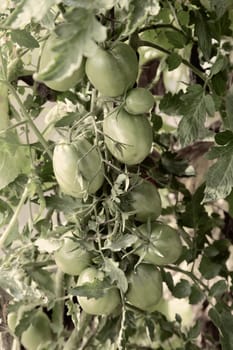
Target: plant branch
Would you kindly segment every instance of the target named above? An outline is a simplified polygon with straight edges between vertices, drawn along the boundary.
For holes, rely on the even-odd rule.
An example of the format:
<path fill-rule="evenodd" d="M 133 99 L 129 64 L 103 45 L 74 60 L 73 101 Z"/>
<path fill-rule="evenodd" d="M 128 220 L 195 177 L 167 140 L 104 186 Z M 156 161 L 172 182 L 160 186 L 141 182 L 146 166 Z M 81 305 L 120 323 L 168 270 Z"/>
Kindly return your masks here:
<path fill-rule="evenodd" d="M 162 52 L 168 55 L 171 55 L 172 53 L 172 52 L 160 46 L 149 41 L 143 40 L 139 40 L 138 43 L 138 47 L 143 46 L 145 46 L 153 48 Z M 180 56 L 181 60 L 182 63 L 188 67 L 201 79 L 206 83 L 207 81 L 207 77 L 198 69 L 194 66 L 187 60 Z M 209 84 L 208 86 L 210 87 Z"/>
<path fill-rule="evenodd" d="M 206 292 L 209 293 L 210 290 L 209 290 L 208 286 L 204 285 L 206 284 L 202 282 L 199 278 L 195 276 L 192 272 L 184 270 L 177 266 L 174 266 L 166 265 L 165 268 L 179 272 L 180 272 L 186 275 L 192 279 L 194 283 L 198 283 L 198 285 L 201 285 Z"/>
<path fill-rule="evenodd" d="M 21 110 L 23 116 L 28 123 L 31 128 L 46 151 L 51 159 L 52 159 L 53 155 L 48 146 L 47 141 L 46 141 L 41 133 L 34 123 L 24 106 L 16 91 L 12 85 L 7 82 L 4 82 L 7 84 L 10 91 L 16 100 Z"/>
<path fill-rule="evenodd" d="M 149 25 L 139 29 L 137 32 L 137 33 L 141 33 L 149 30 L 155 30 L 164 28 L 171 29 L 178 32 L 184 36 L 186 35 L 183 32 L 183 31 L 176 27 L 171 24 L 167 23 L 168 24 L 164 23 L 158 23 L 160 24 Z"/>
<path fill-rule="evenodd" d="M 63 328 L 63 324 L 64 304 L 64 298 L 63 300 L 64 294 L 64 288 L 63 284 L 64 280 L 64 274 L 59 268 L 56 273 L 55 284 L 55 292 L 57 300 L 53 309 L 52 320 L 53 320 L 53 324 L 56 325 L 57 330 L 61 332 Z"/>
<path fill-rule="evenodd" d="M 1 236 L 0 241 L 0 248 L 2 247 L 8 238 L 18 218 L 20 212 L 28 196 L 29 190 L 29 182 L 32 180 L 29 180 L 29 181 L 25 188 L 21 198 L 17 206 L 11 219 L 6 229 Z"/>

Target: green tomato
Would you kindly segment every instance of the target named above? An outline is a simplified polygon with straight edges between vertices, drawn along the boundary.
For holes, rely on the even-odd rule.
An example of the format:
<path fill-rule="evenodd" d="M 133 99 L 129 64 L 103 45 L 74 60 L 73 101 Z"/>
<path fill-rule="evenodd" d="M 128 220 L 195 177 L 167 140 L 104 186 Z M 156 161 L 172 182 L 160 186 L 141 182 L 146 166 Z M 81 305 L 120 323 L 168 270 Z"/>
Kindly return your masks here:
<path fill-rule="evenodd" d="M 73 72 L 71 76 L 64 78 L 61 80 L 43 80 L 43 83 L 49 87 L 50 88 L 57 91 L 65 91 L 71 88 L 72 88 L 83 79 L 85 72 L 85 60 L 83 59 L 79 67 Z M 53 33 L 47 40 L 44 45 L 42 49 L 39 65 L 38 77 L 43 71 L 47 70 L 52 63 L 56 61 L 57 57 L 57 52 L 51 49 L 56 46 L 56 42 L 59 42 L 57 37 L 55 33 Z"/>
<path fill-rule="evenodd" d="M 148 231 L 150 225 L 144 224 L 138 227 L 141 236 L 135 246 L 136 249 L 135 254 L 143 257 L 143 260 L 158 265 L 163 265 L 175 263 L 180 256 L 182 252 L 182 245 L 180 237 L 177 231 L 173 228 L 165 224 L 154 222 L 151 225 L 151 232 Z"/>
<path fill-rule="evenodd" d="M 147 311 L 152 312 L 156 309 L 157 305 L 161 298 L 163 290 L 162 285 L 162 279 L 160 271 L 153 265 L 149 264 L 140 264 L 136 269 L 136 270 L 131 273 L 128 278 L 129 283 L 129 287 L 126 296 L 126 300 L 135 306 L 143 310 Z"/>
<path fill-rule="evenodd" d="M 151 221 L 156 220 L 161 213 L 161 199 L 158 191 L 156 187 L 151 183 L 145 180 L 144 180 L 132 187 L 132 189 L 127 193 L 122 195 L 121 200 L 123 207 L 123 211 L 126 203 L 130 212 L 132 211 L 135 215 L 135 219 L 140 222 L 146 222 L 150 218 Z"/>
<path fill-rule="evenodd" d="M 135 115 L 130 114 L 123 109 L 117 109 L 110 114 L 111 115 L 106 116 L 103 122 L 103 130 L 105 137 L 105 143 L 107 147 L 110 152 L 116 159 L 125 164 L 129 165 L 133 165 L 137 164 L 141 162 L 149 155 L 152 145 L 152 128 L 148 120 L 145 116 L 139 115 L 135 116 Z"/>
<path fill-rule="evenodd" d="M 86 64 L 85 68 L 87 77 L 96 89 L 100 91 L 103 95 L 112 97 L 116 97 L 123 94 L 130 88 L 133 86 L 137 78 L 138 72 L 138 60 L 135 51 L 128 45 L 121 42 L 117 42 L 111 49 L 105 50 L 99 47 L 96 52 L 94 56 L 87 58 Z"/>
<path fill-rule="evenodd" d="M 127 112 L 135 115 L 140 114 L 148 113 L 152 108 L 154 105 L 154 98 L 152 94 L 149 90 L 145 88 L 139 87 L 140 88 L 135 88 L 129 91 L 126 98 L 124 107 Z"/>
<path fill-rule="evenodd" d="M 22 345 L 24 346 L 26 350 L 36 350 L 40 347 L 39 346 L 44 344 L 47 342 L 52 340 L 52 334 L 50 325 L 50 321 L 46 315 L 41 311 L 39 310 L 36 314 L 31 323 L 29 327 L 22 333 L 21 340 Z"/>
<path fill-rule="evenodd" d="M 81 138 L 72 143 L 61 142 L 55 146 L 53 157 L 53 168 L 56 179 L 63 193 L 79 198 L 83 198 L 87 194 L 93 194 L 101 187 L 104 181 L 104 170 L 101 158 L 97 151 L 88 140 L 84 138 Z"/>
<path fill-rule="evenodd" d="M 84 248 L 80 246 L 80 244 L 72 239 L 72 234 L 66 234 L 63 240 L 63 245 L 59 250 L 54 253 L 54 257 L 56 265 L 65 273 L 76 276 L 78 275 L 86 268 L 90 265 L 91 260 L 91 256 Z"/>
<path fill-rule="evenodd" d="M 78 296 L 78 301 L 80 305 L 85 312 L 89 314 L 96 315 L 108 315 L 114 312 L 117 307 L 120 303 L 120 296 L 117 288 L 110 288 L 102 297 L 95 299 L 97 298 L 90 298 Z M 95 280 L 103 280 L 105 275 L 103 271 L 99 271 L 94 267 L 90 267 L 82 271 L 78 279 L 78 286 L 81 286 L 86 283 L 91 283 Z"/>

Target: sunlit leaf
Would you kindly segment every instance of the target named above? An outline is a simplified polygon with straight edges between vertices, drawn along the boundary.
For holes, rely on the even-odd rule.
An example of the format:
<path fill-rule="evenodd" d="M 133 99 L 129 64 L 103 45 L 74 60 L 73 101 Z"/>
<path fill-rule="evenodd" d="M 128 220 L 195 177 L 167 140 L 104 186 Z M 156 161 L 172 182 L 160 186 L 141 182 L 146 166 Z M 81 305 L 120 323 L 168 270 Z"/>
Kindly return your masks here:
<path fill-rule="evenodd" d="M 10 26 L 15 29 L 18 28 L 23 28 L 33 20 L 37 22 L 38 22 L 43 19 L 43 18 L 47 13 L 52 6 L 61 2 L 61 0 L 21 0 L 21 2 L 20 3 L 16 5 L 16 7 L 12 13 L 7 19 L 5 23 L 6 26 Z"/>
<path fill-rule="evenodd" d="M 104 267 L 104 271 L 107 273 L 110 278 L 112 283 L 115 282 L 120 290 L 122 290 L 123 293 L 125 293 L 128 287 L 128 284 L 127 279 L 124 273 L 119 267 L 119 263 L 116 262 L 112 259 L 106 257 L 104 261 L 105 263 Z"/>
<path fill-rule="evenodd" d="M 103 42 L 106 38 L 106 29 L 96 18 L 93 12 L 88 10 L 79 8 L 71 11 L 66 14 L 66 22 L 60 25 L 55 29 L 58 36 L 58 39 L 55 45 L 57 45 L 51 49 L 57 52 L 56 59 L 49 64 L 45 69 L 35 75 L 35 79 L 41 81 L 55 80 L 58 81 L 70 76 L 74 71 L 80 67 L 83 56 L 88 57 L 94 55 L 97 48 L 97 43 Z"/>

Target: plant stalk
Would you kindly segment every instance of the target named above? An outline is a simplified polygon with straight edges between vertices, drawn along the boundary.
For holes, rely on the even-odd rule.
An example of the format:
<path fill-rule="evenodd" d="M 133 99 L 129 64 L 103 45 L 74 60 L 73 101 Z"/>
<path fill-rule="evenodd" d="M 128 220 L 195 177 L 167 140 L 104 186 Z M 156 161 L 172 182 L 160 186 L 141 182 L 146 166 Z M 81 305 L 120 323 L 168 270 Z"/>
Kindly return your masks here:
<path fill-rule="evenodd" d="M 8 225 L 6 229 L 3 233 L 0 238 L 0 247 L 1 249 L 9 236 L 18 218 L 20 212 L 28 196 L 29 190 L 28 185 L 27 185 L 24 190 L 24 191 L 20 200 Z"/>
<path fill-rule="evenodd" d="M 84 334 L 86 330 L 88 324 L 91 318 L 91 315 L 86 314 L 84 311 L 82 311 L 80 323 L 78 331 L 77 329 L 75 329 L 73 330 L 68 340 L 65 345 L 63 350 L 76 350 L 80 348 L 80 344 L 83 339 Z"/>
<path fill-rule="evenodd" d="M 53 309 L 52 318 L 53 323 L 56 327 L 58 331 L 58 333 L 62 331 L 63 329 L 63 323 L 64 305 L 64 301 L 62 297 L 64 296 L 64 288 L 63 284 L 64 280 L 64 274 L 59 268 L 56 273 L 55 282 L 55 294 L 58 299 L 58 302 L 57 300 Z"/>
<path fill-rule="evenodd" d="M 23 116 L 25 120 L 26 120 L 41 144 L 44 148 L 48 154 L 51 159 L 53 158 L 53 155 L 47 143 L 42 134 L 36 126 L 26 110 L 25 107 L 22 102 L 13 86 L 6 82 L 6 83 L 8 86 L 10 91 L 16 100 L 21 110 Z"/>

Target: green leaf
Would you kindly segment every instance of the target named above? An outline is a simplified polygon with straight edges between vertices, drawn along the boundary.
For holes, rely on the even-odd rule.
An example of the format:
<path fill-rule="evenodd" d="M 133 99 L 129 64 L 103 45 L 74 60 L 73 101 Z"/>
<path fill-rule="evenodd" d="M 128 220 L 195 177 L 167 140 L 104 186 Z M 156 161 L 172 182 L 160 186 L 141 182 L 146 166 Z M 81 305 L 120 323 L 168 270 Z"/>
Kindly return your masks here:
<path fill-rule="evenodd" d="M 186 43 L 186 39 L 184 35 L 176 31 L 168 31 L 165 33 L 168 40 L 171 45 L 175 48 L 180 48 L 178 49 L 184 48 Z"/>
<path fill-rule="evenodd" d="M 230 193 L 232 189 L 233 185 L 233 156 L 232 152 L 233 144 L 232 142 L 231 144 L 226 146 L 220 147 L 219 157 L 220 157 L 214 165 L 212 165 L 207 174 L 206 186 L 205 190 L 205 194 L 203 202 L 213 201 L 219 199 L 223 199 L 227 197 Z M 218 148 L 216 146 L 215 150 L 216 152 Z"/>
<path fill-rule="evenodd" d="M 230 91 L 226 96 L 225 101 L 226 115 L 226 119 L 224 120 L 226 128 L 229 128 L 232 132 L 233 130 L 233 92 Z"/>
<path fill-rule="evenodd" d="M 29 327 L 37 311 L 36 309 L 31 309 L 23 312 L 19 321 L 16 326 L 15 331 L 16 336 L 21 337 L 22 333 Z"/>
<path fill-rule="evenodd" d="M 187 169 L 191 170 L 189 165 L 187 161 L 183 159 L 180 159 L 178 158 L 176 153 L 174 153 L 167 151 L 168 152 L 164 152 L 161 157 L 161 164 L 166 171 L 167 172 L 171 174 L 173 174 L 177 176 L 187 176 Z M 190 174 L 193 176 L 194 175 L 194 171 Z"/>
<path fill-rule="evenodd" d="M 35 267 L 32 266 L 31 268 L 27 268 L 26 270 L 28 275 L 38 284 L 39 288 L 41 288 L 47 290 L 51 292 L 54 292 L 54 285 L 53 280 L 50 273 L 46 270 L 41 268 Z"/>
<path fill-rule="evenodd" d="M 220 132 L 215 135 L 215 140 L 218 145 L 226 145 L 233 141 L 233 132 L 229 130 L 225 130 L 221 132 Z"/>
<path fill-rule="evenodd" d="M 197 320 L 196 324 L 192 327 L 189 329 L 188 334 L 188 338 L 190 339 L 194 339 L 198 337 L 201 331 L 201 329 L 202 325 L 200 320 Z"/>
<path fill-rule="evenodd" d="M 112 283 L 116 282 L 118 288 L 124 293 L 127 291 L 128 287 L 128 282 L 126 277 L 123 271 L 118 267 L 119 265 L 119 263 L 114 261 L 113 259 L 105 257 L 104 262 L 104 270 L 106 273 L 110 278 Z"/>
<path fill-rule="evenodd" d="M 180 112 L 183 116 L 179 124 L 178 129 L 178 133 L 180 138 L 181 144 L 185 146 L 190 144 L 197 140 L 202 138 L 206 136 L 205 123 L 207 110 L 206 109 L 206 105 L 204 93 L 203 89 L 200 85 L 196 84 L 189 87 L 186 92 L 182 98 L 182 103 L 180 107 Z"/>
<path fill-rule="evenodd" d="M 161 100 L 159 106 L 160 110 L 165 113 L 169 115 L 179 115 L 180 113 L 179 108 L 180 110 L 181 102 L 182 104 L 181 99 L 184 94 L 182 90 L 175 94 L 173 94 L 170 92 L 166 93 Z"/>
<path fill-rule="evenodd" d="M 61 0 L 20 0 L 22 1 L 18 4 L 17 4 L 14 10 L 8 18 L 4 24 L 7 26 L 11 26 L 11 28 L 15 29 L 24 27 L 28 24 L 33 20 L 36 22 L 40 22 L 47 13 L 52 6 L 61 2 Z"/>
<path fill-rule="evenodd" d="M 86 1 L 80 0 L 63 0 L 63 2 L 65 5 L 75 7 L 89 9 L 94 10 L 98 10 L 102 12 L 105 10 L 111 9 L 118 1 L 116 0 L 94 0 L 96 1 L 90 0 L 84 0 Z"/>
<path fill-rule="evenodd" d="M 223 294 L 227 292 L 228 288 L 228 287 L 225 280 L 220 280 L 218 281 L 211 287 L 210 292 L 210 296 L 217 297 L 221 297 L 222 295 Z"/>
<path fill-rule="evenodd" d="M 83 9 L 74 9 L 65 15 L 66 22 L 57 27 L 56 32 L 59 38 L 52 50 L 57 51 L 57 56 L 55 61 L 51 62 L 51 64 L 42 71 L 36 74 L 35 75 L 35 79 L 41 81 L 55 80 L 59 81 L 71 75 L 77 69 L 78 69 L 82 61 L 83 56 L 89 57 L 95 54 L 97 47 L 97 43 L 103 42 L 106 38 L 106 29 L 96 18 L 93 12 Z"/>
<path fill-rule="evenodd" d="M 28 157 L 28 150 L 22 146 L 20 146 L 18 138 L 15 133 L 8 133 L 6 138 L 0 139 L 0 170 L 1 168 L 0 177 L 0 189 L 5 188 L 9 184 L 15 180 L 18 175 L 24 173 L 28 171 L 29 158 Z"/>
<path fill-rule="evenodd" d="M 12 277 L 13 271 L 5 270 L 0 270 L 0 285 L 2 289 L 3 289 L 14 298 L 17 299 L 21 299 L 26 296 L 23 293 L 26 291 L 23 291 L 23 287 L 20 283 L 16 278 Z"/>
<path fill-rule="evenodd" d="M 218 18 L 222 17 L 227 10 L 230 5 L 232 5 L 232 1 L 230 0 L 212 0 L 210 1 L 212 9 L 215 11 Z"/>
<path fill-rule="evenodd" d="M 201 302 L 205 296 L 201 289 L 194 284 L 194 285 L 191 286 L 191 292 L 189 296 L 189 303 L 192 305 L 197 304 Z"/>
<path fill-rule="evenodd" d="M 109 249 L 116 252 L 116 251 L 120 251 L 132 246 L 137 240 L 137 236 L 135 235 L 130 234 L 126 234 L 124 235 L 118 239 L 117 239 L 114 241 L 106 241 L 106 243 L 104 247 L 104 249 Z"/>
<path fill-rule="evenodd" d="M 227 61 L 226 57 L 219 55 L 221 56 L 218 56 L 216 60 L 213 64 L 210 70 L 210 77 L 212 77 L 212 76 L 217 74 L 221 71 L 225 69 L 227 65 Z"/>
<path fill-rule="evenodd" d="M 12 41 L 16 43 L 20 46 L 25 47 L 31 49 L 39 47 L 39 44 L 37 40 L 27 31 L 23 29 L 23 30 L 16 29 L 11 31 L 11 37 Z"/>
<path fill-rule="evenodd" d="M 178 54 L 174 52 L 175 53 L 173 53 L 167 57 L 166 62 L 168 66 L 168 70 L 171 71 L 175 69 L 181 64 L 182 60 L 181 56 Z"/>
<path fill-rule="evenodd" d="M 127 23 L 125 33 L 129 34 L 128 35 L 132 33 L 138 28 L 144 24 L 149 15 L 154 16 L 158 14 L 160 8 L 158 0 L 143 0 L 145 1 L 137 0 L 130 0 L 129 5 L 129 14 L 127 19 Z"/>
<path fill-rule="evenodd" d="M 217 327 L 219 328 L 220 332 L 220 341 L 222 346 L 222 350 L 233 350 L 233 331 L 232 333 L 233 325 L 233 316 L 230 311 L 231 310 L 225 310 L 220 313 L 216 309 L 212 308 L 209 312 L 208 315 L 212 320 L 216 326 Z"/>
<path fill-rule="evenodd" d="M 68 126 L 72 125 L 76 120 L 76 122 L 81 118 L 81 114 L 79 114 L 76 112 L 70 112 L 65 115 L 66 116 L 61 117 L 61 119 L 57 120 L 54 125 L 56 127 L 61 127 Z"/>
<path fill-rule="evenodd" d="M 182 223 L 183 226 L 191 227 L 196 229 L 202 224 L 203 218 L 206 222 L 208 219 L 208 215 L 205 210 L 204 205 L 200 204 L 204 196 L 204 188 L 205 187 L 201 186 L 196 191 L 191 198 L 191 199 L 188 200 L 186 205 L 185 206 L 185 211 L 181 214 L 180 219 Z"/>
<path fill-rule="evenodd" d="M 161 129 L 163 125 L 163 120 L 161 116 L 156 114 L 152 113 L 151 117 L 151 121 L 153 129 L 154 132 L 155 130 L 155 132 Z"/>
<path fill-rule="evenodd" d="M 202 13 L 198 11 L 196 11 L 195 16 L 195 35 L 197 36 L 198 40 L 198 44 L 206 60 L 207 60 L 211 57 L 212 40 L 209 27 L 208 26 L 208 18 L 204 17 Z"/>
<path fill-rule="evenodd" d="M 185 345 L 185 346 L 184 350 L 200 350 L 202 349 L 195 344 L 191 342 L 187 342 Z"/>
<path fill-rule="evenodd" d="M 181 279 L 175 286 L 172 292 L 173 295 L 177 298 L 185 298 L 189 296 L 191 292 L 191 287 L 190 283 L 186 280 L 185 279 Z"/>
<path fill-rule="evenodd" d="M 210 117 L 213 117 L 215 113 L 216 110 L 214 101 L 213 97 L 209 94 L 208 94 L 204 96 L 205 105 L 206 111 Z"/>
<path fill-rule="evenodd" d="M 208 280 L 218 276 L 219 273 L 222 267 L 220 264 L 216 263 L 211 259 L 205 256 L 203 256 L 200 263 L 199 267 L 199 271 L 200 271 L 204 278 Z"/>
<path fill-rule="evenodd" d="M 108 281 L 106 279 L 102 280 L 96 279 L 91 283 L 86 283 L 82 285 L 71 289 L 69 292 L 71 295 L 82 296 L 89 298 L 95 298 L 97 299 L 101 297 L 106 293 L 112 288 L 114 288 L 114 287 L 110 285 Z"/>
<path fill-rule="evenodd" d="M 173 278 L 171 273 L 166 271 L 163 269 L 161 269 L 162 276 L 163 280 L 167 285 L 167 286 L 171 292 L 173 291 L 174 287 L 174 283 Z"/>

